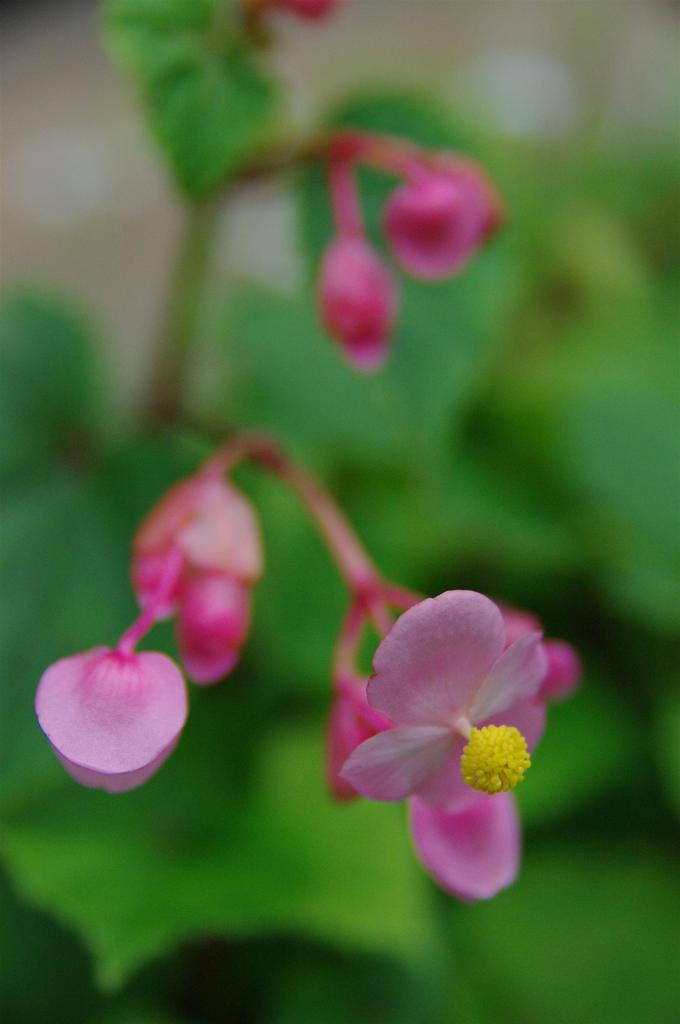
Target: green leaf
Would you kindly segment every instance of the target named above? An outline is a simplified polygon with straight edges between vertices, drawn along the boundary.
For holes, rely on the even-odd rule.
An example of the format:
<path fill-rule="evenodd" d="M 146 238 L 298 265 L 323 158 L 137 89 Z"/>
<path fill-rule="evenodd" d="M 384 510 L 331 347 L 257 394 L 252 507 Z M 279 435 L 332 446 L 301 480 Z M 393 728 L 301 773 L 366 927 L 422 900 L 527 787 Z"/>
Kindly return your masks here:
<path fill-rule="evenodd" d="M 596 1021 L 600 1024 L 639 1024 L 640 1020 L 671 1024 L 677 1019 L 677 924 L 678 904 L 672 864 L 651 846 L 633 849 L 612 845 L 608 849 L 568 838 L 541 851 L 528 851 L 522 874 L 513 888 L 487 904 L 453 908 L 456 947 L 464 959 L 463 969 L 493 1013 L 492 1019 L 514 1024 L 530 1021 L 549 1021 L 553 1024 L 572 1024 L 577 1021 Z"/>
<path fill-rule="evenodd" d="M 189 196 L 201 197 L 228 179 L 261 143 L 269 129 L 275 103 L 275 88 L 258 68 L 229 21 L 230 10 L 214 0 L 170 0 L 169 4 L 158 0 L 110 0 L 105 6 L 105 33 L 113 51 L 138 80 L 156 139 L 165 152 L 178 184 Z"/>
<path fill-rule="evenodd" d="M 249 712 L 254 682 L 240 681 L 194 696 L 191 719 L 176 754 L 148 785 L 121 798 L 82 789 L 66 779 L 56 762 L 54 791 L 16 805 L 3 824 L 0 852 L 21 895 L 79 933 L 94 958 L 99 984 L 113 989 L 148 960 L 158 956 L 181 940 L 201 935 L 254 935 L 269 932 L 291 932 L 328 942 L 332 945 L 417 959 L 427 931 L 423 899 L 425 887 L 409 849 L 404 818 L 395 807 L 358 802 L 350 806 L 333 806 L 324 790 L 322 728 L 281 733 L 269 743 L 249 794 L 246 788 L 256 766 L 247 766 L 259 720 Z"/>
<path fill-rule="evenodd" d="M 0 471 L 22 475 L 37 463 L 61 457 L 65 463 L 71 461 L 77 465 L 88 456 L 89 439 L 97 424 L 95 397 L 101 402 L 101 383 L 93 353 L 91 331 L 78 313 L 62 300 L 25 291 L 6 296 L 0 307 L 0 458 Z"/>

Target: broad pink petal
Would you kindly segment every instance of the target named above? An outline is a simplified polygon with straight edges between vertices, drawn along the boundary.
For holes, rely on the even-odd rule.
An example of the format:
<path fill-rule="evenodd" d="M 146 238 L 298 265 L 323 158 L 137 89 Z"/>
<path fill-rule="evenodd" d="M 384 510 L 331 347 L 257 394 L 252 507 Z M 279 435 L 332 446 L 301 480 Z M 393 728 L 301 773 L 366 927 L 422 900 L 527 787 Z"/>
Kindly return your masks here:
<path fill-rule="evenodd" d="M 468 718 L 474 723 L 494 716 L 515 704 L 530 699 L 536 695 L 547 670 L 547 662 L 541 633 L 532 633 L 522 637 L 504 651 L 483 682 L 469 707 Z"/>
<path fill-rule="evenodd" d="M 453 741 L 453 735 L 450 729 L 433 726 L 422 726 L 409 728 L 387 730 L 362 743 L 351 755 L 340 772 L 340 776 L 354 787 L 362 795 L 371 799 L 386 801 L 398 801 L 417 791 L 427 778 L 434 773 L 447 758 Z"/>
<path fill-rule="evenodd" d="M 515 803 L 511 794 L 502 793 L 492 796 L 483 796 L 466 810 L 456 814 L 444 814 L 433 809 L 417 797 L 410 800 L 410 815 L 412 835 L 417 854 L 426 869 L 440 886 L 453 895 L 465 900 L 473 901 L 491 898 L 514 881 L 518 872 L 520 853 L 520 827 Z"/>
<path fill-rule="evenodd" d="M 117 793 L 129 791 L 141 785 L 154 775 L 171 754 L 177 744 L 177 739 L 170 744 L 152 761 L 144 767 L 131 772 L 114 774 L 100 773 L 76 764 L 65 757 L 55 747 L 51 748 L 68 773 L 80 784 L 89 788 L 101 789 L 111 793 Z"/>
<path fill-rule="evenodd" d="M 497 606 L 482 594 L 457 589 L 420 602 L 402 614 L 377 649 L 373 664 L 375 673 L 368 685 L 368 702 L 400 725 L 447 724 L 470 701 L 503 649 L 504 631 L 502 615 Z"/>
<path fill-rule="evenodd" d="M 82 654 L 62 659 L 47 669 L 40 681 L 36 696 L 36 710 L 41 727 L 58 754 L 76 766 L 110 776 L 132 773 L 150 766 L 176 742 L 187 717 L 187 698 L 184 680 L 177 666 L 167 657 L 158 653 L 124 654 L 104 648 L 97 648 Z"/>

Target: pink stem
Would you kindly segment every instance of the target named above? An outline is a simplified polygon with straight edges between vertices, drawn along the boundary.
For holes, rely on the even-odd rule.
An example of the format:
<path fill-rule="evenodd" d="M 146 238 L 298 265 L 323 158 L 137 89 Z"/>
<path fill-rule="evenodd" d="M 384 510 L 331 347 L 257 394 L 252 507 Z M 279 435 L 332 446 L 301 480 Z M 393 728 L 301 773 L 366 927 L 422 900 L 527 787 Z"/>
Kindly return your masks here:
<path fill-rule="evenodd" d="M 332 667 L 333 680 L 336 686 L 342 686 L 342 680 L 347 678 L 356 679 L 360 674 L 356 663 L 357 649 L 366 621 L 366 612 L 363 602 L 353 600 L 350 605 L 342 624 L 336 644 Z"/>
<path fill-rule="evenodd" d="M 296 493 L 314 521 L 347 585 L 357 600 L 368 609 L 380 601 L 382 584 L 378 571 L 344 515 L 326 490 L 308 473 L 286 456 L 274 441 L 261 435 L 238 434 L 221 446 L 205 465 L 202 472 L 211 475 L 219 475 L 230 471 L 239 461 L 246 460 L 259 464 L 275 474 Z"/>
<path fill-rule="evenodd" d="M 140 615 L 122 635 L 116 647 L 117 652 L 123 654 L 132 654 L 140 641 L 150 630 L 156 622 L 158 609 L 165 605 L 175 586 L 182 568 L 183 554 L 180 546 L 174 546 L 170 551 L 155 594 Z"/>
<path fill-rule="evenodd" d="M 329 161 L 328 170 L 328 181 L 331 206 L 338 234 L 342 237 L 357 238 L 364 234 L 363 222 L 353 164 L 352 159 L 345 156 L 332 155 Z"/>

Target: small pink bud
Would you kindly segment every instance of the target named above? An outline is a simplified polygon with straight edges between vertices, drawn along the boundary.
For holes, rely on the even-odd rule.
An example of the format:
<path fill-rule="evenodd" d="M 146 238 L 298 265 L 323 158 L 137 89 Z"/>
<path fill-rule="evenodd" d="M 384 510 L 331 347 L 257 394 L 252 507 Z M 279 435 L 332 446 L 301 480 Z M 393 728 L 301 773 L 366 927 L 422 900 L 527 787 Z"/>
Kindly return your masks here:
<path fill-rule="evenodd" d="M 541 687 L 540 696 L 549 700 L 561 699 L 571 695 L 580 683 L 582 668 L 580 657 L 574 648 L 568 643 L 558 640 L 547 640 L 544 645 L 548 659 L 548 669 Z"/>
<path fill-rule="evenodd" d="M 334 240 L 327 249 L 323 258 L 319 282 L 319 298 L 322 316 L 327 330 L 342 346 L 351 363 L 358 369 L 365 372 L 376 370 L 386 360 L 397 308 L 397 292 L 392 276 L 370 245 L 360 237 L 342 237 Z"/>
<path fill-rule="evenodd" d="M 432 280 L 454 275 L 472 257 L 490 230 L 493 211 L 491 195 L 483 178 L 466 165 L 463 171 L 426 173 L 396 189 L 385 206 L 384 224 L 395 258 L 414 277 Z"/>
<path fill-rule="evenodd" d="M 320 19 L 331 13 L 338 4 L 339 0 L 275 0 L 278 6 L 286 9 L 297 16 L 307 20 L 313 20 Z"/>
<path fill-rule="evenodd" d="M 328 786 L 332 795 L 336 800 L 344 801 L 356 798 L 358 794 L 352 785 L 340 776 L 340 771 L 350 755 L 361 743 L 382 731 L 391 727 L 391 722 L 383 715 L 371 708 L 366 699 L 366 683 L 360 680 L 347 678 L 336 682 L 338 689 L 332 705 L 328 723 L 327 748 L 327 776 Z"/>
<path fill-rule="evenodd" d="M 35 703 L 39 723 L 59 759 L 72 777 L 85 786 L 116 792 L 126 791 L 142 784 L 157 770 L 173 750 L 187 717 L 187 697 L 184 679 L 173 661 L 159 653 L 133 654 L 100 647 L 58 661 L 47 669 L 39 683 Z"/>
<path fill-rule="evenodd" d="M 169 490 L 151 510 L 139 528 L 134 543 L 132 571 L 133 584 L 140 603 L 145 605 L 154 598 L 170 552 L 175 547 L 179 547 L 184 557 L 185 569 L 161 611 L 165 616 L 172 612 L 184 588 L 187 575 L 193 571 L 221 571 L 245 582 L 253 582 L 260 576 L 262 569 L 262 554 L 258 524 L 250 503 L 238 490 L 215 476 L 198 474 L 179 483 Z"/>
<path fill-rule="evenodd" d="M 195 577 L 186 586 L 178 617 L 178 639 L 182 660 L 189 676 L 196 682 L 202 684 L 214 683 L 229 673 L 237 663 L 240 648 L 248 632 L 250 616 L 249 588 L 227 574 L 207 573 Z"/>

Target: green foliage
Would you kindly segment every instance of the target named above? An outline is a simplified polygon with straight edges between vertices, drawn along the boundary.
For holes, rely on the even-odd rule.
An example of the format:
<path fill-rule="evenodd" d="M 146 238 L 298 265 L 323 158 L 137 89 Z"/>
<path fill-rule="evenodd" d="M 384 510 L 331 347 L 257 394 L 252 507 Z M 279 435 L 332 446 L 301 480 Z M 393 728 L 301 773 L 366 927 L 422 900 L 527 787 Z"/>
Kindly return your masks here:
<path fill-rule="evenodd" d="M 0 431 L 3 441 L 0 451 L 0 472 L 17 474 L 32 472 L 36 463 L 61 457 L 66 463 L 70 457 L 77 460 L 83 437 L 94 430 L 104 402 L 101 393 L 95 394 L 98 384 L 97 368 L 89 342 L 87 325 L 71 307 L 59 299 L 34 295 L 27 292 L 17 292 L 5 297 L 0 308 Z"/>
<path fill-rule="evenodd" d="M 259 68 L 240 37 L 235 22 L 236 14 L 216 0 L 171 0 L 170 4 L 156 0 L 109 0 L 105 5 L 104 26 L 111 48 L 136 79 L 141 90 L 156 139 L 165 152 L 179 187 L 192 197 L 201 197 L 226 181 L 262 142 L 270 128 L 276 94 L 272 83 Z"/>

